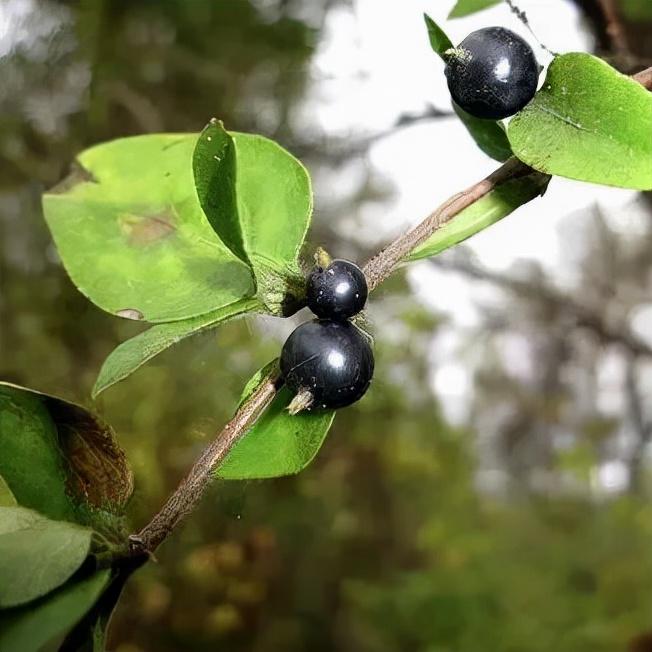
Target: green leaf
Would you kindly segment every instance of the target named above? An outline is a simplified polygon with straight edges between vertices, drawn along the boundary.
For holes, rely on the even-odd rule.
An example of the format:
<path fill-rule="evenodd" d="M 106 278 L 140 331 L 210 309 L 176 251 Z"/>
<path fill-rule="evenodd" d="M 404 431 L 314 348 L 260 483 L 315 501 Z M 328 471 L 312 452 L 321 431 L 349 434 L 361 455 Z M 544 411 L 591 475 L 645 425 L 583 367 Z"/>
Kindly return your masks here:
<path fill-rule="evenodd" d="M 176 343 L 192 335 L 217 327 L 228 320 L 240 315 L 257 310 L 264 311 L 258 299 L 245 299 L 220 309 L 192 319 L 156 325 L 119 345 L 104 362 L 92 392 L 93 399 L 108 388 L 126 378 L 154 357 Z"/>
<path fill-rule="evenodd" d="M 88 149 L 79 156 L 77 169 L 63 182 L 43 196 L 43 205 L 45 216 L 64 264 L 75 285 L 91 300 L 105 310 L 124 317 L 162 322 L 191 318 L 223 307 L 255 292 L 249 266 L 236 258 L 218 238 L 206 220 L 196 195 L 192 170 L 192 156 L 197 136 L 190 134 L 158 134 L 120 139 Z"/>
<path fill-rule="evenodd" d="M 85 577 L 74 576 L 62 587 L 38 600 L 21 607 L 0 611 L 0 652 L 40 652 L 44 646 L 61 638 L 91 609 L 102 593 L 110 580 L 110 570 L 102 570 Z"/>
<path fill-rule="evenodd" d="M 37 510 L 49 518 L 89 524 L 101 531 L 111 523 L 110 515 L 121 515 L 133 489 L 133 479 L 123 451 L 118 445 L 110 427 L 82 407 L 66 401 L 7 383 L 0 383 L 0 472 L 21 506 Z"/>
<path fill-rule="evenodd" d="M 292 417 L 286 410 L 294 395 L 286 388 L 281 388 L 271 404 L 254 425 L 234 447 L 216 472 L 217 477 L 224 479 L 261 479 L 296 474 L 306 467 L 313 459 L 322 445 L 334 419 L 335 412 L 331 410 L 323 412 L 303 412 Z M 258 372 L 247 384 L 243 392 L 243 401 L 247 398 L 269 373 L 276 360 Z"/>
<path fill-rule="evenodd" d="M 251 260 L 253 265 L 273 266 L 281 273 L 296 268 L 298 255 L 308 228 L 312 212 L 312 192 L 309 174 L 300 162 L 275 142 L 259 135 L 239 133 L 227 133 L 220 122 L 213 120 L 203 131 L 197 142 L 193 159 L 195 182 L 200 202 L 211 224 L 220 237 L 240 259 Z"/>
<path fill-rule="evenodd" d="M 433 256 L 457 244 L 488 227 L 511 213 L 520 206 L 541 195 L 545 191 L 550 177 L 534 172 L 526 176 L 508 181 L 498 187 L 460 213 L 412 252 L 407 260 L 413 261 Z"/>
<path fill-rule="evenodd" d="M 454 102 L 451 102 L 456 113 L 480 149 L 491 158 L 498 161 L 503 162 L 512 156 L 512 152 L 506 132 L 502 122 L 476 118 L 465 111 Z"/>
<path fill-rule="evenodd" d="M 89 553 L 93 534 L 92 530 L 69 522 L 50 520 L 34 511 L 18 507 L 0 507 L 0 608 L 12 607 L 28 602 L 45 594 L 64 583 L 81 565 Z"/>
<path fill-rule="evenodd" d="M 259 297 L 267 304 L 279 303 L 278 298 L 271 299 L 267 296 L 281 280 L 289 278 L 290 289 L 303 284 L 298 264 L 299 253 L 309 225 L 312 212 L 312 192 L 309 174 L 301 163 L 276 143 L 259 135 L 226 132 L 219 121 L 213 119 L 198 138 L 193 159 L 195 181 L 200 203 L 211 224 L 222 240 L 239 259 L 252 263 L 258 286 Z"/>
<path fill-rule="evenodd" d="M 508 136 L 515 155 L 530 166 L 545 173 L 601 184 L 643 190 L 652 189 L 652 94 L 634 80 L 621 74 L 600 59 L 586 53 L 572 53 L 557 57 L 551 64 L 544 85 L 530 104 L 512 119 L 508 128 Z"/>
<path fill-rule="evenodd" d="M 6 482 L 0 474 L 0 507 L 9 507 L 16 506 L 17 502 L 14 496 Z"/>
<path fill-rule="evenodd" d="M 501 162 L 507 160 L 512 154 L 510 145 L 503 126 L 501 122 L 477 118 L 469 114 L 452 102 L 453 108 L 471 136 L 482 151 L 492 158 Z M 432 49 L 446 62 L 444 54 L 448 50 L 454 47 L 447 35 L 428 15 L 424 14 L 426 24 Z"/>
<path fill-rule="evenodd" d="M 444 53 L 448 50 L 454 47 L 452 42 L 443 30 L 437 24 L 434 20 L 424 13 L 424 18 L 428 33 L 430 44 L 434 52 L 437 53 L 444 61 Z"/>
<path fill-rule="evenodd" d="M 449 19 L 463 17 L 491 7 L 498 4 L 503 0 L 458 0 L 448 16 Z"/>

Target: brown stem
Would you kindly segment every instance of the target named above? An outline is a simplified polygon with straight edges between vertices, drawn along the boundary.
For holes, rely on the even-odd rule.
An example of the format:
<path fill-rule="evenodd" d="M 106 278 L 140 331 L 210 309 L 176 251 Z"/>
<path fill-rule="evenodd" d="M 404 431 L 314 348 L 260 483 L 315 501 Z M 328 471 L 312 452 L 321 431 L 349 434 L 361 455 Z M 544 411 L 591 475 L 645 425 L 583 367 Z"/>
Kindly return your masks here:
<path fill-rule="evenodd" d="M 277 372 L 274 371 L 263 381 L 249 398 L 243 403 L 234 416 L 210 444 L 205 449 L 186 476 L 153 519 L 137 534 L 130 537 L 132 552 L 135 554 L 145 552 L 153 553 L 178 524 L 196 507 L 213 478 L 216 469 L 239 439 L 248 431 L 275 396 L 278 388 Z"/>
<path fill-rule="evenodd" d="M 153 519 L 137 534 L 130 537 L 133 554 L 153 553 L 172 531 L 197 505 L 212 480 L 216 469 L 231 449 L 250 428 L 275 397 L 279 384 L 276 371 L 269 374 L 250 397 L 243 403 L 234 416 L 204 451 L 187 475 Z M 515 158 L 510 158 L 507 162 L 483 180 L 450 198 L 416 227 L 401 236 L 368 262 L 363 269 L 370 291 L 383 282 L 413 250 L 458 214 L 489 193 L 493 189 L 509 180 L 521 177 L 534 172 L 530 167 Z M 633 78 L 652 91 L 652 67 L 637 74 Z"/>
<path fill-rule="evenodd" d="M 446 201 L 417 226 L 400 237 L 366 263 L 363 269 L 370 292 L 389 276 L 404 259 L 419 245 L 427 239 L 459 213 L 489 193 L 493 189 L 509 180 L 527 175 L 533 172 L 531 168 L 517 159 L 512 157 L 498 169 L 484 179 L 465 190 L 455 195 Z"/>

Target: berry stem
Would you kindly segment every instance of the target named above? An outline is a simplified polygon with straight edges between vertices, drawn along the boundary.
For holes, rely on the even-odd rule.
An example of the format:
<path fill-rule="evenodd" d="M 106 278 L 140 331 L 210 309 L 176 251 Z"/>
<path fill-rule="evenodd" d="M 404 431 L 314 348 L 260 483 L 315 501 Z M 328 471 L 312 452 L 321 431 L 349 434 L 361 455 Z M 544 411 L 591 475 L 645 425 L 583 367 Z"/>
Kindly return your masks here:
<path fill-rule="evenodd" d="M 130 537 L 132 555 L 153 554 L 156 549 L 172 532 L 179 523 L 196 507 L 213 478 L 215 471 L 235 444 L 242 438 L 273 400 L 280 386 L 278 371 L 274 369 L 261 383 L 253 393 L 239 408 L 234 416 L 209 444 L 162 508 L 140 532 Z M 465 190 L 452 196 L 417 226 L 398 238 L 370 260 L 363 269 L 371 292 L 395 270 L 411 251 L 447 223 L 460 212 L 480 199 L 493 189 L 511 179 L 535 172 L 516 158 L 511 158 L 489 176 Z M 652 92 L 652 66 L 632 77 Z M 299 392 L 302 404 L 312 399 L 310 392 Z"/>
<path fill-rule="evenodd" d="M 304 389 L 296 394 L 288 406 L 287 410 L 291 415 L 295 415 L 302 411 L 311 407 L 314 401 L 313 395 L 310 390 Z"/>

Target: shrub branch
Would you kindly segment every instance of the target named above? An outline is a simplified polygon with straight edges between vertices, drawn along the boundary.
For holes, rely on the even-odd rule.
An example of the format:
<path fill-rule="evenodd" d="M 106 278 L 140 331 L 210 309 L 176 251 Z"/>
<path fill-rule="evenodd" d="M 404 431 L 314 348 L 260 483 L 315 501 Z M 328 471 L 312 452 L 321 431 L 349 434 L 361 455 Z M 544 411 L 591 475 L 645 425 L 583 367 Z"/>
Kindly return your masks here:
<path fill-rule="evenodd" d="M 274 398 L 281 384 L 277 371 L 273 371 L 263 381 L 254 392 L 239 408 L 234 416 L 207 447 L 158 513 L 139 533 L 130 537 L 132 554 L 153 553 L 181 521 L 196 507 L 213 478 L 218 467 L 232 448 L 252 426 Z M 507 181 L 537 172 L 518 159 L 512 158 L 487 177 L 463 191 L 452 196 L 417 226 L 399 237 L 369 261 L 363 268 L 370 291 L 382 283 L 412 251 L 461 212 Z M 637 81 L 652 92 L 652 67 L 632 76 Z"/>
<path fill-rule="evenodd" d="M 147 525 L 137 534 L 131 536 L 130 540 L 132 553 L 137 554 L 144 552 L 153 553 L 179 523 L 196 507 L 213 478 L 217 468 L 235 444 L 252 426 L 274 398 L 279 387 L 278 371 L 274 370 L 265 378 L 253 393 L 239 408 L 233 417 L 206 448 L 185 477 L 161 509 Z"/>

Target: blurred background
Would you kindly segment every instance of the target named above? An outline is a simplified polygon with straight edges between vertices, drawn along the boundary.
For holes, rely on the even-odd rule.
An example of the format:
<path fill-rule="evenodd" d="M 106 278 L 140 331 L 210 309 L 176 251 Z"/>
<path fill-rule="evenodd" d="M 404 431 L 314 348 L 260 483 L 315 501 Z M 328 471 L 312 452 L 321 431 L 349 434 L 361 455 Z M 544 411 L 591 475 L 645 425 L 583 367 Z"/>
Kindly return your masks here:
<path fill-rule="evenodd" d="M 377 340 L 377 380 L 363 402 L 340 413 L 318 459 L 302 475 L 268 482 L 219 482 L 188 522 L 130 582 L 113 622 L 109 648 L 117 652 L 279 652 L 540 652 L 652 651 L 652 484 L 650 476 L 652 419 L 652 197 L 556 179 L 543 200 L 537 200 L 451 252 L 398 273 L 373 298 L 369 309 Z M 103 359 L 116 345 L 143 327 L 102 313 L 75 290 L 61 266 L 41 214 L 40 193 L 63 177 L 77 152 L 94 143 L 124 135 L 162 131 L 199 131 L 211 116 L 221 117 L 230 129 L 268 134 L 305 161 L 315 180 L 316 208 L 311 239 L 336 255 L 361 261 L 453 193 L 486 175 L 497 165 L 478 150 L 452 113 L 440 62 L 429 49 L 421 12 L 444 22 L 454 0 L 0 0 L 0 378 L 89 404 L 89 392 Z M 297 320 L 244 320 L 184 341 L 102 396 L 97 409 L 114 425 L 135 469 L 136 491 L 129 510 L 136 528 L 158 508 L 210 437 L 231 414 L 246 379 L 276 354 Z M 595 51 L 626 73 L 652 65 L 652 2 L 648 0 L 521 0 L 536 36 L 550 51 Z M 550 60 L 528 31 L 503 4 L 469 18 L 443 23 L 455 42 L 482 25 L 504 24 L 530 39 L 543 63 Z"/>

